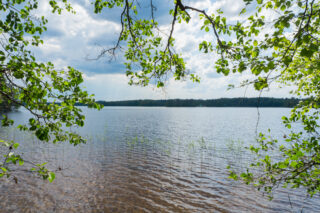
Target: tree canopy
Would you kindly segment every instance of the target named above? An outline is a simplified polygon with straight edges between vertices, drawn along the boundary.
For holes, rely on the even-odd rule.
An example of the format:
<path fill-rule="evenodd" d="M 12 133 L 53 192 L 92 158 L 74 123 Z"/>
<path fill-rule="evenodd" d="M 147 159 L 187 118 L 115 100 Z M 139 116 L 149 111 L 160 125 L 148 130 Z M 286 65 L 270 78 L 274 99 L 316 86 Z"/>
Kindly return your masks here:
<path fill-rule="evenodd" d="M 172 17 L 171 22 L 166 24 L 171 26 L 168 35 L 162 33 L 154 15 L 155 7 L 152 0 L 150 2 L 151 19 L 144 19 L 139 17 L 139 1 L 121 0 L 95 0 L 95 12 L 99 13 L 105 9 L 121 8 L 121 23 L 122 27 L 118 41 L 114 47 L 102 51 L 100 56 L 108 55 L 113 56 L 122 44 L 128 45 L 125 52 L 126 64 L 126 73 L 130 78 L 130 83 L 146 86 L 152 79 L 157 82 L 158 87 L 163 86 L 166 78 L 171 75 L 177 80 L 189 77 L 196 82 L 200 79 L 193 73 L 189 73 L 185 62 L 180 53 L 174 49 L 175 41 L 174 34 L 175 26 L 183 22 L 189 23 L 191 18 L 196 18 L 202 21 L 202 26 L 197 30 L 214 35 L 214 40 L 204 40 L 198 44 L 199 52 L 204 54 L 215 53 L 217 59 L 213 68 L 219 73 L 230 75 L 234 73 L 250 73 L 256 78 L 252 81 L 244 81 L 240 86 L 253 85 L 256 90 L 262 91 L 275 82 L 283 86 L 288 85 L 295 86 L 291 93 L 304 99 L 292 111 L 290 117 L 283 117 L 283 123 L 290 130 L 293 123 L 299 123 L 303 126 L 301 131 L 293 131 L 282 139 L 272 139 L 263 134 L 258 137 L 259 146 L 250 148 L 261 160 L 251 164 L 261 172 L 257 174 L 249 169 L 240 175 L 231 170 L 230 176 L 236 180 L 241 179 L 245 182 L 269 193 L 280 185 L 296 188 L 303 187 L 312 195 L 320 191 L 320 154 L 319 135 L 320 67 L 319 43 L 320 39 L 320 3 L 316 0 L 244 0 L 246 6 L 238 15 L 244 17 L 247 21 L 229 21 L 220 9 L 213 13 L 208 13 L 208 8 L 198 8 L 191 6 L 192 2 L 173 0 L 173 6 L 169 12 Z M 275 159 L 269 156 L 270 150 L 278 149 L 279 158 Z M 254 10 L 250 10 L 249 6 L 253 6 Z"/>
<path fill-rule="evenodd" d="M 156 8 L 153 1 L 149 0 L 151 18 L 142 18 L 139 0 L 93 0 L 94 12 L 99 13 L 105 10 L 120 9 L 121 31 L 114 47 L 104 49 L 97 58 L 107 55 L 114 57 L 120 48 L 125 48 L 126 74 L 130 79 L 129 83 L 144 86 L 155 82 L 159 88 L 164 86 L 166 79 L 172 77 L 178 80 L 189 78 L 194 81 L 201 81 L 197 75 L 189 72 L 184 59 L 174 47 L 178 38 L 174 37 L 175 26 L 183 22 L 188 23 L 192 17 L 200 20 L 202 24 L 199 31 L 213 35 L 213 40 L 203 40 L 197 45 L 201 54 L 214 54 L 216 58 L 213 69 L 225 75 L 236 73 L 249 73 L 256 78 L 252 81 L 244 81 L 240 86 L 253 85 L 256 90 L 262 91 L 275 82 L 281 85 L 291 85 L 295 86 L 291 93 L 304 98 L 292 111 L 290 116 L 282 118 L 285 126 L 290 130 L 292 123 L 300 122 L 303 127 L 301 131 L 293 131 L 283 139 L 272 139 L 262 134 L 258 138 L 259 146 L 249 148 L 262 159 L 251 165 L 260 169 L 258 175 L 249 169 L 240 175 L 230 170 L 231 178 L 241 179 L 248 184 L 252 184 L 258 188 L 270 193 L 280 185 L 296 188 L 305 187 L 311 196 L 320 191 L 320 153 L 318 125 L 320 96 L 320 69 L 319 51 L 320 3 L 316 0 L 244 0 L 247 6 L 238 15 L 244 17 L 245 21 L 231 21 L 226 18 L 221 10 L 209 14 L 208 8 L 199 8 L 192 6 L 192 2 L 174 0 L 170 12 L 171 20 L 167 23 L 170 27 L 169 34 L 163 33 L 155 15 Z M 1 69 L 1 95 L 26 108 L 33 115 L 28 124 L 18 125 L 20 129 L 34 132 L 40 140 L 67 141 L 76 144 L 83 142 L 82 138 L 71 132 L 62 131 L 62 125 L 70 126 L 75 125 L 82 126 L 84 117 L 79 109 L 73 106 L 77 102 L 86 104 L 90 107 L 99 108 L 94 99 L 79 88 L 83 80 L 80 72 L 70 67 L 66 70 L 57 70 L 52 63 L 38 62 L 27 47 L 42 44 L 41 35 L 46 29 L 47 20 L 43 17 L 35 19 L 30 13 L 37 8 L 37 0 L 9 0 L 0 2 L 0 9 L 3 14 L 0 24 L 2 38 L 0 55 Z M 63 6 L 55 1 L 50 1 L 53 13 L 61 13 L 63 8 L 72 12 L 72 8 L 66 0 L 62 0 Z M 281 157 L 275 160 L 269 156 L 270 149 L 277 149 Z M 10 155 L 2 166 L 4 172 L 1 174 L 6 174 L 5 162 L 17 162 L 16 156 Z M 2 121 L 2 125 L 10 125 L 14 122 L 5 117 Z M 61 100 L 61 105 L 54 104 Z M 13 144 L 7 145 L 11 147 L 17 147 Z M 254 11 L 248 7 L 253 5 Z M 53 100 L 50 105 L 46 103 Z"/>
<path fill-rule="evenodd" d="M 81 110 L 73 105 L 77 102 L 83 103 L 92 108 L 100 108 L 91 95 L 81 89 L 81 84 L 83 81 L 82 73 L 69 66 L 67 70 L 55 68 L 51 62 L 41 62 L 37 60 L 31 51 L 31 48 L 42 44 L 41 35 L 46 30 L 47 18 L 34 16 L 32 12 L 36 10 L 38 6 L 38 1 L 34 0 L 8 0 L 0 2 L 1 17 L 0 22 L 0 98 L 1 104 L 14 105 L 23 107 L 29 111 L 31 116 L 27 124 L 18 124 L 18 129 L 25 131 L 29 131 L 35 134 L 39 140 L 56 143 L 57 142 L 67 141 L 75 145 L 85 142 L 84 138 L 73 132 L 64 130 L 64 127 L 77 126 L 83 126 L 85 117 L 81 114 Z M 13 141 L 0 140 L 1 143 L 8 147 L 8 151 L 0 165 L 1 170 L 0 177 L 5 176 L 10 176 L 9 164 L 24 164 L 22 156 L 14 154 L 13 149 L 18 148 L 19 144 Z M 53 13 L 61 13 L 63 9 L 73 12 L 70 4 L 63 0 L 63 7 L 55 1 L 50 1 Z M 54 174 L 49 172 L 43 165 L 37 164 L 33 170 L 37 172 L 42 177 L 51 181 L 54 179 Z M 14 124 L 14 121 L 5 116 L 2 120 L 2 126 L 9 126 Z M 56 102 L 62 103 L 59 106 Z"/>

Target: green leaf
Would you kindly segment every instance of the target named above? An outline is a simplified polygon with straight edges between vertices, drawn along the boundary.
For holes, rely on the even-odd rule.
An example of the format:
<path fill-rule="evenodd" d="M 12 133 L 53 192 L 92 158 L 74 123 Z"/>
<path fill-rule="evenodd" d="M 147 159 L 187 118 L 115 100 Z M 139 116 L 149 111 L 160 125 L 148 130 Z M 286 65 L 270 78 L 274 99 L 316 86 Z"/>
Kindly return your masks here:
<path fill-rule="evenodd" d="M 312 50 L 305 48 L 301 50 L 301 56 L 307 57 L 311 57 L 312 56 L 314 52 Z"/>
<path fill-rule="evenodd" d="M 51 172 L 49 172 L 48 179 L 49 182 L 53 182 L 55 178 L 55 173 Z"/>
<path fill-rule="evenodd" d="M 18 143 L 14 143 L 13 146 L 14 149 L 16 149 L 20 146 L 19 145 Z"/>
<path fill-rule="evenodd" d="M 246 8 L 243 8 L 240 13 L 240 15 L 246 13 Z"/>
<path fill-rule="evenodd" d="M 292 161 L 290 164 L 291 167 L 296 168 L 296 167 L 298 163 L 296 161 Z"/>

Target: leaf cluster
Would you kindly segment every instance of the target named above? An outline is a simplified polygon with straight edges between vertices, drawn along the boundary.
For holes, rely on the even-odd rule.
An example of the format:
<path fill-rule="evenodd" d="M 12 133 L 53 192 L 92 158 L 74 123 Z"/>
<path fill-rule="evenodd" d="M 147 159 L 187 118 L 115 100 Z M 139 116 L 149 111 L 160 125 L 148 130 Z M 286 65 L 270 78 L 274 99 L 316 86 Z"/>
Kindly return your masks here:
<path fill-rule="evenodd" d="M 38 62 L 30 48 L 34 48 L 44 43 L 40 36 L 47 30 L 46 25 L 48 21 L 44 16 L 40 17 L 35 17 L 34 12 L 38 7 L 38 0 L 9 0 L 0 2 L 1 17 L 0 22 L 0 98 L 1 104 L 5 100 L 8 105 L 14 105 L 23 107 L 30 112 L 30 118 L 27 124 L 18 124 L 18 129 L 25 131 L 29 131 L 35 134 L 39 140 L 53 143 L 67 141 L 75 145 L 85 142 L 84 138 L 73 132 L 65 130 L 65 127 L 79 126 L 83 126 L 85 118 L 80 109 L 74 106 L 77 103 L 82 103 L 91 108 L 96 108 L 100 110 L 101 106 L 95 102 L 94 98 L 81 88 L 81 84 L 83 81 L 82 73 L 71 67 L 64 69 L 58 69 L 50 62 Z M 63 9 L 73 12 L 71 5 L 65 0 L 60 1 L 50 1 L 52 12 L 60 14 Z M 5 157 L 4 165 L 10 163 L 23 162 L 21 156 L 8 153 Z M 5 115 L 1 121 L 2 126 L 10 126 L 15 122 Z M 39 167 L 42 176 L 46 173 L 48 180 L 53 180 L 54 176 L 44 169 Z M 7 174 L 8 168 L 2 167 L 6 169 L 3 174 Z"/>
<path fill-rule="evenodd" d="M 162 34 L 154 15 L 154 4 L 150 1 L 151 19 L 139 19 L 139 1 L 119 0 L 95 0 L 97 14 L 105 7 L 111 8 L 118 7 L 123 8 L 121 18 L 122 30 L 116 46 L 102 51 L 101 55 L 109 54 L 114 55 L 117 49 L 121 47 L 120 43 L 124 42 L 127 46 L 125 54 L 127 74 L 130 78 L 130 84 L 148 85 L 154 79 L 159 87 L 164 85 L 163 79 L 172 74 L 177 80 L 184 79 L 188 76 L 193 80 L 200 81 L 194 73 L 189 73 L 183 58 L 174 49 L 175 40 L 174 35 L 175 25 L 183 22 L 189 23 L 191 16 L 189 12 L 197 13 L 202 24 L 199 31 L 213 35 L 213 39 L 201 41 L 198 45 L 199 51 L 205 54 L 212 54 L 216 56 L 214 69 L 219 73 L 227 75 L 246 72 L 252 74 L 254 80 L 242 82 L 241 86 L 253 85 L 256 90 L 261 91 L 269 88 L 270 84 L 277 82 L 283 86 L 295 86 L 291 93 L 303 99 L 298 106 L 293 109 L 289 117 L 284 117 L 283 122 L 292 134 L 284 136 L 285 140 L 270 138 L 262 133 L 258 139 L 258 146 L 252 146 L 250 150 L 262 159 L 252 164 L 260 173 L 254 173 L 249 169 L 240 175 L 231 170 L 231 177 L 235 179 L 242 179 L 248 184 L 252 184 L 258 188 L 270 193 L 280 185 L 296 188 L 303 187 L 312 195 L 319 192 L 320 187 L 319 164 L 319 135 L 320 71 L 320 57 L 319 53 L 320 35 L 320 3 L 316 0 L 244 0 L 246 7 L 242 9 L 239 15 L 244 21 L 229 21 L 223 14 L 221 9 L 209 15 L 206 8 L 198 8 L 187 5 L 185 0 L 173 0 L 173 6 L 169 13 L 172 17 L 170 30 L 168 35 Z M 301 131 L 289 129 L 297 122 L 303 126 Z M 275 149 L 280 156 L 274 157 L 269 154 Z M 248 9 L 251 5 L 256 7 L 253 12 Z"/>

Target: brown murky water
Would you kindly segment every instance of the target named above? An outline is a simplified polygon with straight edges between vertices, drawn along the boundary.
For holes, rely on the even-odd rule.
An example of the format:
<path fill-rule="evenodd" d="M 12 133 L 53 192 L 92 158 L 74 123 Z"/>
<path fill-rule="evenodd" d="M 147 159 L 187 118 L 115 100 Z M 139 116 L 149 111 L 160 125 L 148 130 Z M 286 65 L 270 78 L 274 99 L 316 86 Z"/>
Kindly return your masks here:
<path fill-rule="evenodd" d="M 22 142 L 21 152 L 31 161 L 39 162 L 48 162 L 48 167 L 57 171 L 56 180 L 51 184 L 41 180 L 30 173 L 18 171 L 14 174 L 19 178 L 17 184 L 11 179 L 1 179 L 0 184 L 0 212 L 286 212 L 291 211 L 316 212 L 320 211 L 319 198 L 307 199 L 302 191 L 291 191 L 280 189 L 276 192 L 274 200 L 270 201 L 260 193 L 250 187 L 228 179 L 227 165 L 232 165 L 240 170 L 253 159 L 245 151 L 244 146 L 253 142 L 255 129 L 256 113 L 255 109 L 220 108 L 118 108 L 106 108 L 100 112 L 85 110 L 88 120 L 85 128 L 78 131 L 88 137 L 88 143 L 77 147 L 66 144 L 53 145 L 40 143 L 33 137 L 8 129 L 1 129 L 1 136 L 11 138 Z M 281 135 L 285 130 L 280 126 L 281 117 L 289 109 L 262 109 L 261 130 L 271 126 L 275 130 L 274 135 Z M 27 112 L 19 112 L 9 115 L 17 120 L 22 121 L 28 117 Z"/>

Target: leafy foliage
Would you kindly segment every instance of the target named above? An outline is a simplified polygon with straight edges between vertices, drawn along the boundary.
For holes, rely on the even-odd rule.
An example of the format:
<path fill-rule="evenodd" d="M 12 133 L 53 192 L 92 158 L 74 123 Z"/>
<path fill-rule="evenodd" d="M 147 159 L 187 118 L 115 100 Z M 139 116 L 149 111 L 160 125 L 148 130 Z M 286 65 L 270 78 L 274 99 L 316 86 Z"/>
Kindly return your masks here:
<path fill-rule="evenodd" d="M 172 17 L 170 32 L 167 36 L 162 34 L 154 15 L 155 7 L 150 0 L 151 19 L 143 19 L 139 17 L 139 2 L 131 0 L 94 0 L 95 13 L 99 13 L 105 8 L 112 9 L 117 7 L 121 8 L 121 31 L 115 47 L 103 50 L 98 58 L 108 54 L 114 57 L 123 42 L 127 46 L 125 54 L 126 62 L 126 73 L 130 78 L 130 83 L 145 86 L 154 80 L 158 87 L 162 87 L 167 77 L 172 75 L 177 81 L 188 77 L 194 81 L 201 80 L 193 73 L 189 73 L 183 58 L 174 50 L 175 40 L 173 36 L 175 25 L 183 22 L 188 23 L 191 18 L 189 12 L 198 13 L 202 32 L 213 34 L 215 39 L 199 42 L 199 51 L 204 54 L 213 53 L 219 56 L 215 64 L 216 71 L 225 75 L 248 72 L 257 77 L 252 81 L 245 81 L 242 86 L 253 85 L 255 89 L 261 91 L 269 87 L 272 82 L 276 81 L 283 85 L 293 85 L 297 87 L 291 92 L 304 98 L 292 111 L 290 116 L 282 119 L 288 130 L 295 123 L 300 123 L 304 129 L 300 131 L 292 130 L 291 134 L 284 136 L 284 141 L 273 139 L 263 134 L 258 139 L 259 145 L 249 148 L 262 159 L 251 166 L 258 168 L 259 174 L 249 169 L 240 175 L 231 170 L 230 176 L 235 179 L 240 179 L 269 193 L 280 185 L 296 188 L 305 187 L 311 196 L 320 191 L 320 161 L 319 130 L 320 77 L 319 43 L 320 11 L 320 2 L 315 0 L 244 0 L 247 5 L 255 4 L 256 8 L 253 13 L 245 8 L 239 13 L 248 21 L 229 22 L 220 9 L 213 14 L 208 14 L 205 8 L 197 8 L 187 5 L 181 0 L 173 0 L 173 7 L 169 12 Z M 34 132 L 39 139 L 45 141 L 69 141 L 75 145 L 85 141 L 75 133 L 63 131 L 63 126 L 83 126 L 84 115 L 73 105 L 78 102 L 94 108 L 100 108 L 88 94 L 79 87 L 82 82 L 81 73 L 70 67 L 66 70 L 56 70 L 51 62 L 45 63 L 38 62 L 27 47 L 40 45 L 43 41 L 40 36 L 46 29 L 47 20 L 43 17 L 39 18 L 32 17 L 31 12 L 37 8 L 37 0 L 10 0 L 0 2 L 0 9 L 3 14 L 0 25 L 2 39 L 0 54 L 0 95 L 11 102 L 24 107 L 33 115 L 28 124 L 18 125 L 20 129 Z M 13 163 L 20 162 L 20 156 L 8 153 L 6 162 L 1 166 L 3 175 L 7 174 L 7 160 Z M 55 177 L 40 164 L 37 168 L 38 173 L 50 181 Z M 61 13 L 63 9 L 57 1 L 49 1 L 53 12 Z M 12 125 L 13 121 L 6 117 L 2 121 L 2 125 Z M 275 158 L 270 155 L 270 150 L 277 150 L 281 157 Z M 74 12 L 66 0 L 62 0 L 65 9 Z M 273 13 L 272 20 L 266 14 Z M 7 145 L 12 149 L 15 143 Z M 55 103 L 61 101 L 61 106 Z"/>
<path fill-rule="evenodd" d="M 85 117 L 81 113 L 81 109 L 75 107 L 75 103 L 79 102 L 87 105 L 91 108 L 100 108 L 91 95 L 81 89 L 81 84 L 83 81 L 82 74 L 78 71 L 71 67 L 65 70 L 56 69 L 51 62 L 44 63 L 37 61 L 30 50 L 32 47 L 36 47 L 44 43 L 40 36 L 43 32 L 47 30 L 46 25 L 48 21 L 45 17 L 35 17 L 32 12 L 38 8 L 38 0 L 8 0 L 0 2 L 1 19 L 0 20 L 0 35 L 1 39 L 0 44 L 0 100 L 6 100 L 8 104 L 12 104 L 23 107 L 29 111 L 32 116 L 27 124 L 18 124 L 20 130 L 33 132 L 39 140 L 56 143 L 56 142 L 67 141 L 75 145 L 86 141 L 76 133 L 64 130 L 63 127 L 79 126 L 83 126 Z M 24 162 L 20 155 L 15 155 L 13 149 L 17 148 L 18 144 L 13 142 L 8 142 L 0 141 L 9 149 L 8 153 L 4 157 L 4 161 L 0 166 L 2 170 L 1 176 L 10 176 L 8 164 L 18 164 L 23 165 Z M 68 11 L 73 12 L 72 8 L 66 0 L 62 0 L 61 3 L 54 1 L 50 1 L 53 13 L 60 13 L 64 8 Z M 51 181 L 55 178 L 54 174 L 49 172 L 43 165 L 37 164 L 35 169 L 42 177 Z M 10 126 L 15 122 L 6 116 L 2 120 L 2 126 Z"/>
<path fill-rule="evenodd" d="M 247 184 L 251 183 L 258 188 L 270 193 L 280 185 L 287 187 L 297 188 L 302 187 L 306 189 L 311 196 L 319 192 L 320 188 L 319 164 L 320 166 L 319 145 L 320 136 L 319 131 L 319 106 L 320 100 L 319 85 L 320 63 L 318 50 L 320 34 L 319 23 L 320 5 L 318 1 L 257 1 L 258 5 L 258 10 L 255 15 L 250 17 L 251 21 L 249 27 L 253 28 L 255 32 L 259 31 L 256 35 L 264 35 L 265 39 L 258 42 L 257 45 L 251 43 L 251 47 L 257 46 L 259 53 L 250 63 L 261 66 L 258 70 L 262 70 L 268 74 L 254 82 L 256 89 L 262 89 L 274 80 L 286 85 L 294 85 L 296 89 L 292 91 L 293 94 L 308 98 L 299 103 L 292 111 L 290 117 L 283 117 L 283 123 L 290 130 L 294 123 L 300 123 L 302 130 L 293 129 L 289 135 L 285 135 L 282 141 L 260 134 L 258 147 L 251 147 L 252 152 L 263 158 L 251 166 L 256 167 L 263 173 L 258 175 L 249 170 L 240 176 Z M 277 11 L 278 16 L 272 23 L 273 34 L 263 34 L 262 30 L 266 23 L 260 14 L 264 11 L 272 10 Z M 269 154 L 272 149 L 278 150 L 279 158 L 272 158 Z M 251 66 L 251 71 L 255 74 L 257 69 Z"/>
<path fill-rule="evenodd" d="M 242 86 L 253 85 L 256 90 L 261 91 L 269 87 L 271 83 L 276 81 L 282 85 L 292 85 L 296 88 L 291 93 L 304 98 L 292 111 L 290 116 L 283 119 L 284 124 L 289 130 L 293 123 L 301 123 L 304 129 L 300 131 L 292 130 L 291 135 L 286 135 L 284 141 L 276 140 L 261 134 L 258 140 L 259 146 L 250 149 L 262 159 L 251 166 L 257 167 L 261 173 L 257 174 L 248 170 L 240 175 L 231 171 L 231 177 L 235 179 L 241 179 L 248 184 L 252 184 L 258 188 L 270 193 L 280 185 L 296 188 L 303 187 L 312 195 L 320 191 L 320 147 L 319 143 L 320 135 L 318 131 L 319 127 L 320 79 L 320 57 L 319 53 L 320 33 L 320 3 L 316 0 L 244 0 L 247 6 L 253 4 L 257 8 L 252 12 L 246 7 L 238 15 L 247 21 L 229 22 L 220 9 L 213 14 L 208 14 L 206 8 L 197 8 L 186 5 L 183 0 L 173 0 L 171 29 L 168 36 L 160 36 L 158 25 L 153 15 L 154 7 L 151 0 L 150 5 L 152 18 L 149 20 L 137 18 L 139 5 L 137 1 L 121 0 L 95 0 L 95 12 L 100 13 L 104 7 L 112 8 L 117 7 L 123 8 L 121 17 L 122 29 L 117 45 L 113 48 L 104 50 L 100 56 L 107 54 L 114 55 L 123 40 L 128 45 L 125 56 L 127 60 L 127 75 L 131 77 L 130 83 L 144 85 L 148 84 L 151 79 L 156 79 L 158 86 L 164 86 L 163 80 L 170 72 L 177 80 L 185 78 L 189 75 L 183 58 L 173 48 L 175 44 L 173 34 L 175 25 L 184 22 L 188 23 L 191 18 L 189 11 L 199 13 L 199 19 L 203 23 L 200 29 L 205 33 L 212 33 L 216 39 L 202 41 L 199 45 L 199 51 L 205 54 L 214 53 L 219 56 L 215 64 L 216 71 L 225 75 L 248 72 L 255 76 L 255 80 L 243 82 Z M 269 153 L 275 148 L 282 157 L 276 159 L 271 157 Z M 199 81 L 197 76 L 190 74 L 191 79 Z"/>
<path fill-rule="evenodd" d="M 152 16 L 151 20 L 145 19 L 139 19 L 138 12 L 139 3 L 133 1 L 123 0 L 113 0 L 109 1 L 95 0 L 95 12 L 100 13 L 104 7 L 108 7 L 110 9 L 117 7 L 122 7 L 121 20 L 122 28 L 116 45 L 111 48 L 103 50 L 98 57 L 99 58 L 107 54 L 114 56 L 120 47 L 121 42 L 125 42 L 127 46 L 125 54 L 126 62 L 126 74 L 130 79 L 129 85 L 140 85 L 144 86 L 148 85 L 150 81 L 160 87 L 164 87 L 164 82 L 168 77 L 168 75 L 173 75 L 176 80 L 180 80 L 185 78 L 189 75 L 184 61 L 180 54 L 176 53 L 173 48 L 174 46 L 174 39 L 172 35 L 175 23 L 178 22 L 184 21 L 188 22 L 189 16 L 176 5 L 174 9 L 169 12 L 173 17 L 172 24 L 171 22 L 172 29 L 167 39 L 163 38 L 160 33 L 159 25 L 153 16 L 153 13 L 155 8 L 151 0 L 150 4 Z M 200 79 L 196 75 L 192 74 L 188 76 L 194 81 L 199 81 Z"/>

